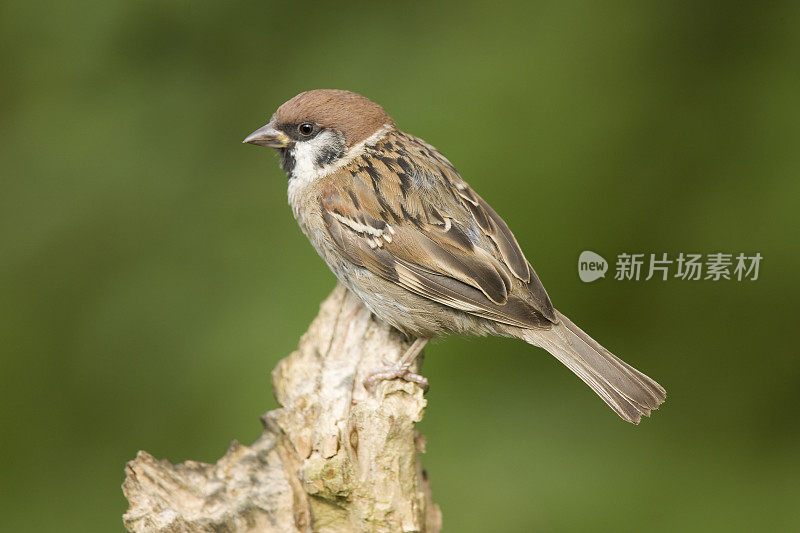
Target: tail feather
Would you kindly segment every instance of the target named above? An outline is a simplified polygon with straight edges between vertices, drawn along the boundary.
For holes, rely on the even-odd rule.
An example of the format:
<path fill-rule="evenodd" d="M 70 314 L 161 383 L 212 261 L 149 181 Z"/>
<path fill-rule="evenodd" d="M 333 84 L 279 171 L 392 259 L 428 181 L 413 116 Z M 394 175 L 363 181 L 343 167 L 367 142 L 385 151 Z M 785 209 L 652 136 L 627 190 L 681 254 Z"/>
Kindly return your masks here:
<path fill-rule="evenodd" d="M 638 424 L 642 415 L 649 416 L 666 398 L 666 392 L 658 383 L 618 358 L 590 337 L 560 312 L 556 310 L 556 318 L 560 321 L 548 330 L 523 330 L 522 338 L 527 342 L 545 349 L 571 370 L 591 388 L 623 419 L 634 424 Z"/>

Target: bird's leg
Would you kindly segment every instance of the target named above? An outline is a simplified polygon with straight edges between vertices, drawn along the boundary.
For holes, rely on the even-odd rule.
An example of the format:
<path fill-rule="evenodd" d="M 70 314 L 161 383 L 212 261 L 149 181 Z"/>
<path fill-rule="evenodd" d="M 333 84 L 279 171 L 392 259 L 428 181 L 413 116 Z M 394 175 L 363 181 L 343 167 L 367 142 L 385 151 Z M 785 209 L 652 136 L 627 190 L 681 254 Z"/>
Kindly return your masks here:
<path fill-rule="evenodd" d="M 364 382 L 364 387 L 371 391 L 378 382 L 385 380 L 390 380 L 399 378 L 416 383 L 422 387 L 426 393 L 429 387 L 428 380 L 422 375 L 411 372 L 410 368 L 421 352 L 429 339 L 417 338 L 396 363 L 390 363 L 385 360 L 383 361 L 386 366 L 379 368 L 368 375 Z"/>

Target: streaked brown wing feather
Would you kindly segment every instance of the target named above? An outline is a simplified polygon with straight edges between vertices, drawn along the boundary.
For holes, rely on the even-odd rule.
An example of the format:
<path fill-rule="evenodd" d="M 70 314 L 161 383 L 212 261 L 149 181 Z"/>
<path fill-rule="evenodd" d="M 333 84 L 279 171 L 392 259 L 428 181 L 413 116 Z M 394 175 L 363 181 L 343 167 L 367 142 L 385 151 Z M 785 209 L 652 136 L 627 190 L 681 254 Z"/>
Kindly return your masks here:
<path fill-rule="evenodd" d="M 515 296 L 509 297 L 506 303 L 501 305 L 488 301 L 481 292 L 452 278 L 429 271 L 413 263 L 400 259 L 395 258 L 396 266 L 395 270 L 398 274 L 398 284 L 421 295 L 438 302 L 474 315 L 517 327 L 527 328 L 544 326 L 549 322 L 528 303 Z"/>
<path fill-rule="evenodd" d="M 509 229 L 496 213 L 464 183 L 447 160 L 431 147 L 414 138 L 398 132 L 389 142 L 390 147 L 377 146 L 375 152 L 359 158 L 330 179 L 320 192 L 320 205 L 326 228 L 338 249 L 350 261 L 421 296 L 468 313 L 518 327 L 536 327 L 554 318 L 552 304 Z M 522 297 L 513 294 L 512 275 L 528 289 Z M 436 190 L 423 193 L 412 189 L 412 182 Z M 475 230 L 491 239 L 485 243 L 475 238 Z M 474 230 L 461 225 L 472 220 Z"/>
<path fill-rule="evenodd" d="M 433 147 L 421 140 L 411 137 L 413 143 L 415 141 L 425 147 L 427 154 L 434 157 L 419 160 L 422 165 L 433 166 L 429 171 L 434 172 L 438 171 L 456 193 L 482 230 L 489 236 L 498 248 L 506 264 L 513 274 L 522 281 L 529 282 L 530 278 L 529 264 L 515 238 L 505 222 L 494 210 L 491 206 L 469 187 L 467 183 L 460 177 L 451 163 Z"/>

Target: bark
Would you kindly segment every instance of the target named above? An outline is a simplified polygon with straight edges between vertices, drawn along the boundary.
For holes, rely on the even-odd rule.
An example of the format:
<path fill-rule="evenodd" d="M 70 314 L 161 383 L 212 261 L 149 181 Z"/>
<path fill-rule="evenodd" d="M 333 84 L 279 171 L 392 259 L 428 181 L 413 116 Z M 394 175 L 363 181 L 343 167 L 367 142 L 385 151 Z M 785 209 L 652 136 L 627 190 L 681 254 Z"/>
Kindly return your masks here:
<path fill-rule="evenodd" d="M 215 465 L 188 461 L 177 466 L 142 451 L 127 465 L 123 491 L 130 505 L 123 518 L 127 530 L 134 532 L 238 531 L 291 532 L 438 532 L 441 528 L 441 512 L 432 501 L 429 482 L 417 456 L 424 451 L 424 437 L 416 432 L 415 424 L 421 420 L 426 403 L 420 386 L 399 380 L 380 382 L 373 394 L 365 390 L 362 380 L 385 360 L 396 361 L 410 344 L 397 331 L 374 319 L 360 301 L 339 285 L 322 304 L 318 315 L 300 341 L 298 349 L 279 363 L 272 373 L 274 392 L 281 407 L 263 415 L 264 432 L 250 447 L 233 442 L 225 455 Z"/>

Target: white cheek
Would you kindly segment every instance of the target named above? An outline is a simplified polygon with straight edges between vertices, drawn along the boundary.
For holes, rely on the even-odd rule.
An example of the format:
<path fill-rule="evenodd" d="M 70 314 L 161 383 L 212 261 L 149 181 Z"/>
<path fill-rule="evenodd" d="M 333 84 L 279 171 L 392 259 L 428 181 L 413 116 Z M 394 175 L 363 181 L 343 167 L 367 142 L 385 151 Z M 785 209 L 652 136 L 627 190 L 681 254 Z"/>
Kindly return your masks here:
<path fill-rule="evenodd" d="M 311 140 L 296 143 L 292 151 L 295 161 L 295 166 L 292 172 L 293 178 L 303 181 L 307 180 L 310 181 L 316 179 L 320 174 L 324 175 L 323 169 L 317 166 L 316 161 L 320 153 L 328 147 L 335 145 L 338 141 L 336 135 L 328 131 L 323 131 Z"/>
<path fill-rule="evenodd" d="M 344 141 L 332 131 L 322 131 L 313 139 L 295 144 L 292 152 L 295 162 L 288 188 L 289 201 L 293 209 L 296 218 L 298 218 L 300 202 L 305 195 L 306 188 L 315 181 L 339 169 L 363 153 L 365 146 L 371 146 L 383 137 L 392 126 L 386 125 L 373 135 L 349 149 L 346 155 L 328 165 L 321 167 L 317 165 L 318 157 L 325 149 Z"/>
<path fill-rule="evenodd" d="M 313 139 L 295 144 L 292 150 L 292 155 L 296 163 L 292 170 L 288 188 L 289 201 L 295 211 L 295 216 L 298 216 L 297 210 L 306 188 L 316 180 L 330 172 L 327 168 L 317 166 L 316 162 L 319 154 L 326 148 L 337 142 L 336 135 L 328 131 L 323 131 Z"/>

